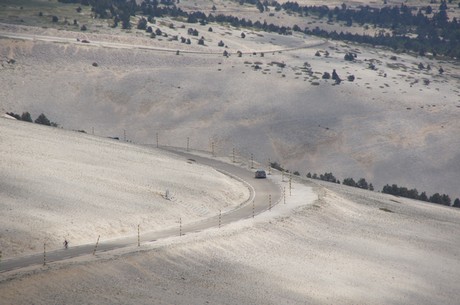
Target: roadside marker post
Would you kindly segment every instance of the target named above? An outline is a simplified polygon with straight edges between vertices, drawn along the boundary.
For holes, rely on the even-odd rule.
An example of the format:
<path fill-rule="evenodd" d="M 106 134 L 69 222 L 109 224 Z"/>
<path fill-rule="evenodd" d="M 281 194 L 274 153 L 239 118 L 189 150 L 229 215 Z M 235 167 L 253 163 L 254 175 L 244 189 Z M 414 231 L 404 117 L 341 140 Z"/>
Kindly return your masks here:
<path fill-rule="evenodd" d="M 283 191 L 284 204 L 286 204 L 286 186 L 285 188 L 284 186 Z"/>
<path fill-rule="evenodd" d="M 255 168 L 254 167 L 254 157 L 252 153 L 251 154 L 251 169 Z"/>
<path fill-rule="evenodd" d="M 181 217 L 179 222 L 180 224 L 180 229 L 179 236 L 182 236 L 182 224 Z"/>
<path fill-rule="evenodd" d="M 289 180 L 289 186 L 290 196 L 292 196 L 292 176 L 290 173 Z"/>
<path fill-rule="evenodd" d="M 212 149 L 212 157 L 215 157 L 215 146 L 214 142 L 211 143 Z"/>
<path fill-rule="evenodd" d="M 188 153 L 190 144 L 190 139 L 191 138 L 187 137 L 187 145 L 186 150 Z"/>
<path fill-rule="evenodd" d="M 269 211 L 271 211 L 272 204 L 271 201 L 271 194 L 269 194 Z"/>
<path fill-rule="evenodd" d="M 138 224 L 138 247 L 140 247 L 140 224 Z"/>
<path fill-rule="evenodd" d="M 94 249 L 93 254 L 94 256 L 96 253 L 97 249 L 100 237 L 100 235 L 99 235 Z"/>
<path fill-rule="evenodd" d="M 268 174 L 271 175 L 271 162 L 269 157 L 268 162 Z"/>
<path fill-rule="evenodd" d="M 235 148 L 233 148 L 232 151 L 232 163 L 235 163 Z"/>
<path fill-rule="evenodd" d="M 252 211 L 252 216 L 254 219 L 255 215 L 255 200 L 253 200 Z"/>
<path fill-rule="evenodd" d="M 44 243 L 44 251 L 43 266 L 47 265 L 46 264 L 46 243 Z"/>
<path fill-rule="evenodd" d="M 159 135 L 157 131 L 156 133 L 156 146 L 158 149 L 159 145 Z"/>
<path fill-rule="evenodd" d="M 221 226 L 221 219 L 222 215 L 221 210 L 219 210 L 219 229 Z"/>

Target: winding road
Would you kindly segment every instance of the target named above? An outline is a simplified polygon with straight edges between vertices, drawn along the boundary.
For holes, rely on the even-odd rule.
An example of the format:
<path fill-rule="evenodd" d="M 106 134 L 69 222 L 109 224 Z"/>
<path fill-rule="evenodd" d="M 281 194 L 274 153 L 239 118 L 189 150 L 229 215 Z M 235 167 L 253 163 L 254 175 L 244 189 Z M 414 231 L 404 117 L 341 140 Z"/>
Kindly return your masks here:
<path fill-rule="evenodd" d="M 91 47 L 98 47 L 118 49 L 146 50 L 151 51 L 175 53 L 178 51 L 185 54 L 220 55 L 222 54 L 222 50 L 216 51 L 190 50 L 177 48 L 167 48 L 151 45 L 130 44 L 117 42 L 104 41 L 100 40 L 99 41 L 91 39 L 88 43 L 84 43 L 80 40 L 77 41 L 75 37 L 65 37 L 41 35 L 0 31 L 0 38 L 5 38 L 22 40 L 47 42 L 54 43 L 72 44 Z M 275 52 L 282 52 L 314 48 L 325 44 L 326 40 L 319 40 L 310 43 L 288 48 L 278 48 L 243 51 L 240 54 L 251 54 L 254 52 L 264 53 Z M 237 50 L 233 52 L 228 50 L 229 54 L 233 53 L 237 54 Z"/>
<path fill-rule="evenodd" d="M 281 195 L 280 187 L 270 179 L 254 179 L 254 174 L 251 170 L 234 165 L 222 162 L 215 159 L 200 156 L 170 148 L 162 148 L 165 150 L 188 160 L 193 159 L 195 162 L 209 166 L 235 179 L 242 181 L 248 186 L 251 191 L 250 197 L 243 203 L 232 210 L 221 215 L 217 215 L 197 222 L 190 223 L 186 223 L 158 231 L 154 231 L 141 234 L 141 243 L 152 242 L 161 239 L 198 232 L 231 223 L 240 220 L 252 217 L 265 211 L 269 208 L 269 196 L 271 196 L 271 203 L 274 205 L 280 201 Z M 95 244 L 85 244 L 64 249 L 49 251 L 46 252 L 46 263 L 50 263 L 92 254 L 95 250 Z M 43 252 L 32 255 L 8 259 L 0 261 L 0 273 L 32 266 L 43 265 L 44 261 L 44 257 Z M 138 235 L 128 237 L 106 240 L 100 240 L 97 248 L 97 252 L 103 252 L 135 245 L 138 245 Z"/>

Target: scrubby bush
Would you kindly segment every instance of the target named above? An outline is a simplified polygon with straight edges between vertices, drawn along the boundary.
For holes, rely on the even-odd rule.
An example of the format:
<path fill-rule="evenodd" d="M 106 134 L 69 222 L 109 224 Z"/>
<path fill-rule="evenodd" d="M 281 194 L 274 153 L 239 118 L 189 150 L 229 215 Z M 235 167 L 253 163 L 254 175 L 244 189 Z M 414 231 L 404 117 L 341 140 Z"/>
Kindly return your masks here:
<path fill-rule="evenodd" d="M 345 60 L 350 61 L 354 61 L 357 56 L 356 55 L 356 54 L 349 52 L 347 52 L 344 57 Z"/>
<path fill-rule="evenodd" d="M 284 167 L 283 169 L 280 164 L 276 162 L 272 162 L 271 161 L 270 166 L 275 169 L 280 171 L 284 171 Z"/>
<path fill-rule="evenodd" d="M 148 29 L 147 28 L 147 18 L 146 20 L 143 16 L 142 18 L 140 18 L 137 25 L 137 29 L 144 30 Z"/>

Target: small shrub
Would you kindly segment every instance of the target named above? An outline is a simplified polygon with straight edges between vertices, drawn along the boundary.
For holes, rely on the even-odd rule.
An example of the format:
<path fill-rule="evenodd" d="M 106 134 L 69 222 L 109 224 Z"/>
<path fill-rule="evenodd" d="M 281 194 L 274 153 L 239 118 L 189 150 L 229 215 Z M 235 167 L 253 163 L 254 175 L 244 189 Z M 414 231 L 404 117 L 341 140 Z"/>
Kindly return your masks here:
<path fill-rule="evenodd" d="M 356 58 L 357 57 L 356 54 L 349 52 L 347 52 L 344 57 L 345 60 L 348 61 L 354 61 Z"/>

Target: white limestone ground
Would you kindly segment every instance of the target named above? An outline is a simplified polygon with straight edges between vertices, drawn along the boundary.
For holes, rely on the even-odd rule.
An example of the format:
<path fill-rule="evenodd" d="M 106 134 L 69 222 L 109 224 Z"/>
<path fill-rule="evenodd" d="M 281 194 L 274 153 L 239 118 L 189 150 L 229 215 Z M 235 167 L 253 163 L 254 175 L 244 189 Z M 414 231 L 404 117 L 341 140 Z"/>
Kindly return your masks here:
<path fill-rule="evenodd" d="M 0 111 L 20 113 L 30 111 L 35 119 L 41 112 L 67 129 L 94 131 L 99 137 L 0 119 L 0 161 L 1 249 L 3 258 L 40 251 L 45 238 L 55 248 L 59 248 L 64 237 L 78 243 L 94 242 L 98 234 L 110 236 L 131 235 L 138 223 L 149 229 L 176 225 L 178 214 L 193 220 L 216 214 L 220 208 L 233 206 L 248 194 L 243 185 L 195 164 L 180 163 L 172 156 L 104 138 L 115 135 L 139 143 L 154 143 L 158 131 L 161 144 L 184 147 L 188 136 L 194 149 L 209 150 L 213 141 L 219 156 L 228 156 L 233 147 L 247 158 L 251 152 L 264 165 L 269 158 L 294 171 L 323 173 L 332 171 L 337 177 L 364 177 L 379 189 L 385 182 L 458 197 L 459 172 L 460 89 L 458 63 L 423 58 L 339 42 L 319 42 L 316 37 L 288 37 L 252 31 L 242 41 L 240 29 L 214 25 L 211 34 L 206 26 L 194 25 L 206 39 L 205 47 L 149 38 L 142 32 L 121 33 L 103 24 L 83 34 L 77 30 L 1 25 L 0 31 L 22 35 L 20 39 L 0 39 Z M 243 304 L 458 304 L 460 272 L 458 254 L 459 210 L 335 185 L 294 183 L 293 195 L 287 202 L 256 218 L 180 238 L 173 238 L 105 254 L 0 275 L 0 299 L 2 304 Z M 334 68 L 343 79 L 354 74 L 357 80 L 336 85 L 320 77 Z M 186 34 L 179 21 L 172 30 L 167 19 L 156 24 L 170 36 Z M 228 59 L 220 56 L 224 49 L 216 46 L 222 39 L 232 54 Z M 354 63 L 342 60 L 348 50 L 359 55 Z M 268 20 L 292 21 L 291 16 L 280 14 Z M 166 49 L 160 52 L 138 48 L 138 45 Z M 164 200 L 163 195 L 168 188 L 175 200 Z M 92 41 L 86 45 L 75 40 L 83 37 Z M 418 70 L 419 62 L 433 69 Z M 310 48 L 276 52 L 298 46 Z M 250 52 L 237 58 L 236 51 Z M 251 16 L 263 19 L 255 10 Z M 370 61 L 375 64 L 376 70 L 369 69 Z M 442 65 L 443 76 L 436 71 Z M 198 186 L 205 194 L 195 192 Z"/>
<path fill-rule="evenodd" d="M 136 234 L 138 224 L 145 231 L 158 230 L 177 226 L 180 217 L 187 222 L 214 216 L 222 209 L 227 210 L 240 204 L 249 198 L 249 191 L 244 185 L 212 169 L 190 162 L 180 161 L 172 155 L 157 150 L 133 146 L 119 141 L 53 128 L 0 118 L 0 170 L 0 205 L 2 212 L 0 216 L 0 247 L 3 258 L 15 257 L 40 251 L 46 241 L 48 249 L 60 249 L 65 238 L 75 245 L 95 242 L 99 234 L 105 239 Z"/>
<path fill-rule="evenodd" d="M 457 63 L 404 54 L 395 54 L 387 50 L 297 35 L 283 36 L 265 32 L 247 31 L 244 40 L 240 35 L 243 30 L 219 25 L 184 24 L 171 19 L 159 20 L 154 26 L 168 33 L 168 37 L 150 39 L 145 32 L 134 30 L 130 33 L 119 33 L 107 26 L 83 34 L 91 43 L 84 44 L 75 40 L 83 37 L 81 32 L 8 25 L 1 25 L 0 31 L 19 35 L 26 40 L 2 39 L 0 45 L 3 63 L 0 75 L 0 111 L 20 113 L 28 110 L 34 118 L 43 112 L 52 120 L 69 129 L 93 131 L 98 135 L 122 137 L 125 129 L 128 140 L 138 143 L 155 143 L 155 133 L 159 134 L 160 144 L 184 147 L 188 137 L 192 148 L 210 150 L 212 141 L 218 154 L 226 155 L 235 147 L 240 155 L 254 154 L 256 159 L 264 163 L 270 158 L 293 171 L 322 173 L 333 172 L 337 178 L 364 177 L 380 190 L 387 183 L 434 193 L 448 194 L 454 199 L 460 196 L 456 182 L 460 177 L 458 146 L 460 87 Z M 186 32 L 189 27 L 196 28 L 205 39 L 205 46 L 199 46 Z M 339 85 L 321 78 L 324 72 L 332 73 L 333 68 L 344 81 Z M 174 35 L 190 37 L 194 42 L 190 45 L 168 40 Z M 357 53 L 356 62 L 344 61 L 345 52 Z M 285 16 L 285 22 L 295 22 L 294 16 Z M 229 58 L 221 56 L 225 49 L 232 54 Z M 228 48 L 216 46 L 221 39 Z M 351 75 L 355 76 L 355 82 L 345 80 Z M 432 70 L 417 68 L 420 63 Z M 438 71 L 441 66 L 445 71 L 441 76 Z M 8 58 L 15 59 L 15 63 L 7 63 Z M 60 43 L 51 43 L 56 36 Z M 240 58 L 237 51 L 245 52 Z M 318 50 L 322 56 L 314 56 Z"/>
<path fill-rule="evenodd" d="M 286 204 L 282 201 L 272 209 L 256 217 L 198 233 L 141 244 L 141 248 L 133 247 L 69 260 L 0 274 L 0 293 L 2 304 L 293 304 L 355 304 L 359 302 L 370 304 L 456 304 L 460 296 L 457 287 L 460 276 L 460 262 L 458 258 L 460 210 L 324 182 L 293 180 L 291 193 L 288 180 L 275 173 L 271 177 L 287 190 Z M 2 179 L 2 204 L 14 203 L 16 211 L 1 215 L 2 233 L 10 217 L 19 217 L 23 223 L 14 225 L 31 234 L 42 229 L 35 219 L 41 216 L 41 222 L 54 225 L 45 232 L 68 230 L 68 224 L 60 221 L 64 217 L 75 217 L 79 222 L 79 233 L 91 233 L 88 227 L 95 226 L 104 234 L 115 234 L 113 227 L 104 225 L 108 218 L 117 220 L 120 206 L 102 199 L 115 184 L 121 196 L 137 198 L 129 190 L 136 184 L 135 193 L 144 194 L 141 182 L 134 177 L 149 178 L 153 186 L 171 183 L 187 190 L 178 194 L 191 202 L 202 203 L 193 192 L 197 178 L 209 197 L 219 197 L 222 189 L 228 190 L 231 182 L 206 168 L 176 160 L 170 155 L 110 140 L 72 132 L 0 119 L 2 134 L 2 156 L 19 155 L 0 165 L 10 179 Z M 105 171 L 113 171 L 102 188 L 91 189 L 86 179 L 77 179 L 78 187 L 89 187 L 91 200 L 80 202 L 80 209 L 72 209 L 72 215 L 67 208 L 53 207 L 53 215 L 46 206 L 34 204 L 23 195 L 25 190 L 34 190 L 32 197 L 37 202 L 49 195 L 58 197 L 60 190 L 66 190 L 75 178 L 72 174 L 78 172 L 73 166 L 91 172 L 93 167 L 100 168 L 88 178 L 105 177 Z M 60 178 L 37 192 L 35 184 L 43 178 L 41 162 L 45 156 L 52 169 L 55 163 L 73 171 L 51 171 Z M 161 214 L 164 220 L 180 210 L 172 202 L 163 203 L 161 197 L 151 203 L 162 206 Z M 125 212 L 124 221 L 137 220 L 135 208 Z M 240 194 L 246 189 L 237 183 L 231 191 Z M 150 159 L 154 161 L 157 174 L 148 171 Z M 94 201 L 109 207 L 102 211 L 93 206 Z M 117 168 L 122 160 L 125 164 L 123 174 Z M 53 142 L 60 143 L 62 148 L 54 150 Z M 14 176 L 7 164 L 15 165 Z M 35 209 L 35 217 L 27 212 Z M 6 245 L 2 234 L 2 249 Z M 100 217 L 91 219 L 98 212 Z M 5 146 L 11 154 L 5 154 Z M 174 177 L 173 183 L 166 177 Z"/>

